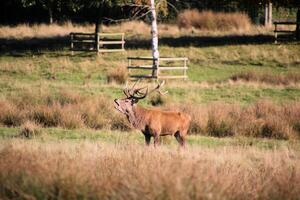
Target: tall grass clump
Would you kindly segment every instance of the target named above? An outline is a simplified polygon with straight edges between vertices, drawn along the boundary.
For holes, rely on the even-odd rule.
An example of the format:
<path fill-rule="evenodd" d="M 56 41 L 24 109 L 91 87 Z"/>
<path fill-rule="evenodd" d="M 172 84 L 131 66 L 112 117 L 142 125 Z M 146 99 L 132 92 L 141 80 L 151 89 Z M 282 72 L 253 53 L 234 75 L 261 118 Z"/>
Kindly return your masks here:
<path fill-rule="evenodd" d="M 300 134 L 299 128 L 300 114 L 300 104 L 297 102 L 286 104 L 278 105 L 269 101 L 263 100 L 247 106 L 234 105 L 223 103 L 214 103 L 207 105 L 201 105 L 185 106 L 180 109 L 188 113 L 192 116 L 192 120 L 189 132 L 192 134 L 198 134 L 218 137 L 233 136 L 244 136 L 268 138 L 283 139 L 292 139 L 299 138 Z"/>
<path fill-rule="evenodd" d="M 162 98 L 154 95 L 148 100 L 148 104 L 159 106 L 161 110 L 183 111 L 191 115 L 192 119 L 189 132 L 192 134 L 196 134 L 219 137 L 236 136 L 244 136 L 283 139 L 294 139 L 300 137 L 300 102 L 290 102 L 283 104 L 277 104 L 270 101 L 263 100 L 248 105 L 232 104 L 225 103 L 193 104 L 179 105 L 170 103 L 168 98 Z M 61 92 L 57 94 L 41 96 L 37 95 L 30 95 L 32 101 L 24 105 L 21 101 L 26 95 L 19 95 L 19 97 L 9 97 L 0 101 L 0 124 L 6 126 L 19 126 L 27 121 L 31 121 L 42 127 L 60 127 L 69 129 L 88 128 L 94 129 L 117 130 L 127 131 L 132 129 L 125 116 L 114 110 L 112 98 L 108 97 L 89 95 L 84 95 L 68 92 Z"/>
<path fill-rule="evenodd" d="M 128 72 L 126 68 L 122 66 L 120 67 L 114 68 L 108 71 L 107 78 L 108 83 L 112 83 L 113 82 L 120 84 L 124 84 L 126 81 L 128 77 Z"/>
<path fill-rule="evenodd" d="M 240 80 L 250 82 L 258 82 L 276 85 L 285 85 L 296 84 L 300 82 L 300 73 L 289 73 L 283 74 L 263 73 L 259 73 L 252 71 L 248 71 L 246 72 L 242 72 L 232 75 L 230 79 L 234 81 L 238 81 Z"/>
<path fill-rule="evenodd" d="M 250 29 L 251 27 L 251 21 L 247 14 L 243 13 L 236 12 L 234 13 L 228 13 L 208 11 L 204 11 L 200 12 L 198 10 L 194 9 L 195 10 L 185 10 L 179 14 L 177 19 L 177 23 L 180 28 L 194 28 L 202 30 L 223 31 L 229 31 L 233 30 L 246 31 Z"/>
<path fill-rule="evenodd" d="M 0 109 L 1 107 L 0 114 L 0 124 L 2 124 L 6 126 L 20 126 L 23 122 L 25 117 L 24 112 L 20 111 L 16 105 L 7 101 L 3 100 L 0 100 Z"/>
<path fill-rule="evenodd" d="M 120 144 L 116 145 L 101 144 L 93 142 L 80 142 L 72 143 L 63 141 L 58 144 L 34 141 L 18 141 L 2 141 L 0 152 L 0 199 L 133 199 L 172 199 L 176 200 L 211 199 L 298 199 L 300 195 L 300 158 L 298 152 L 289 148 L 271 150 L 267 151 L 255 148 L 224 147 L 220 148 L 193 148 L 178 152 L 173 148 L 167 148 L 159 147 L 155 149 L 147 148 L 137 145 Z"/>
<path fill-rule="evenodd" d="M 43 38 L 60 37 L 69 35 L 72 32 L 89 32 L 93 31 L 93 26 L 91 25 L 80 25 L 72 24 L 71 22 L 67 22 L 63 24 L 57 24 L 55 23 L 50 25 L 48 24 L 36 24 L 32 25 L 26 24 L 20 24 L 16 26 L 0 26 L 0 38 L 16 39 L 33 38 Z"/>
<path fill-rule="evenodd" d="M 34 122 L 30 121 L 27 121 L 23 124 L 22 125 L 20 131 L 20 136 L 28 138 L 31 138 L 41 134 L 41 130 L 39 125 Z"/>
<path fill-rule="evenodd" d="M 48 95 L 21 94 L 17 96 L 8 97 L 5 99 L 0 101 L 0 124 L 7 126 L 19 126 L 24 123 L 22 122 L 31 121 L 42 127 L 60 127 L 70 129 L 87 128 L 96 129 L 131 130 L 130 126 L 124 117 L 114 111 L 112 99 L 105 97 L 83 95 L 75 93 L 63 91 L 56 94 Z M 30 101 L 26 101 L 26 106 L 22 100 L 22 99 L 27 97 L 30 96 Z"/>

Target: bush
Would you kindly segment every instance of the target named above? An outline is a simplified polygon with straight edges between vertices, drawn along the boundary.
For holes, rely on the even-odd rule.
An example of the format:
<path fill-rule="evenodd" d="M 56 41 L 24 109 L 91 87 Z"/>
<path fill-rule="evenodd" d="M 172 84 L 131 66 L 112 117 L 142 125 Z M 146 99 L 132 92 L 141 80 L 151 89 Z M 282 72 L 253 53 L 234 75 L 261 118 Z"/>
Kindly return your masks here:
<path fill-rule="evenodd" d="M 214 31 L 218 30 L 220 31 L 241 30 L 246 31 L 250 29 L 251 27 L 251 21 L 249 17 L 244 13 L 238 13 L 240 12 L 232 13 L 227 13 L 207 11 L 199 12 L 200 11 L 193 9 L 195 10 L 185 10 L 181 13 L 179 14 L 177 19 L 177 23 L 180 28 L 195 28 L 203 30 L 210 30 Z"/>

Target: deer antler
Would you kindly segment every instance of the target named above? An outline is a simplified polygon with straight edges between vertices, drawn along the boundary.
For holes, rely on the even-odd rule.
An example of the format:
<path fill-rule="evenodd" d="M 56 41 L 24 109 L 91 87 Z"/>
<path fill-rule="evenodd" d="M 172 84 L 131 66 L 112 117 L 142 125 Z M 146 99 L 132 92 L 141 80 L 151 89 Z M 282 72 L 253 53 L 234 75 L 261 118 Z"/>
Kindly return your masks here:
<path fill-rule="evenodd" d="M 126 87 L 123 91 L 124 93 L 127 97 L 128 98 L 141 99 L 145 98 L 148 94 L 148 87 L 143 87 L 141 88 L 135 89 L 135 86 L 140 82 L 140 78 L 139 80 L 135 82 L 131 88 L 132 89 L 128 89 L 128 85 L 126 82 Z M 141 91 L 145 89 L 147 88 L 147 89 L 145 93 L 141 92 Z"/>
<path fill-rule="evenodd" d="M 165 83 L 165 81 L 162 81 L 160 84 L 159 81 L 157 81 L 157 83 L 158 85 L 153 89 L 149 92 L 149 94 L 156 91 L 161 95 L 164 95 L 168 93 L 168 91 L 166 91 L 162 92 L 160 89 Z"/>
<path fill-rule="evenodd" d="M 140 79 L 136 82 L 135 82 L 131 89 L 128 89 L 127 84 L 126 82 L 126 87 L 123 91 L 127 98 L 142 99 L 146 97 L 149 94 L 153 92 L 157 91 L 159 94 L 164 95 L 168 93 L 168 91 L 163 92 L 159 89 L 165 84 L 165 81 L 162 81 L 160 84 L 157 80 L 158 85 L 153 89 L 149 92 L 149 88 L 148 87 L 144 87 L 135 89 L 135 87 L 140 80 Z M 140 92 L 145 89 L 146 89 L 146 92 Z"/>

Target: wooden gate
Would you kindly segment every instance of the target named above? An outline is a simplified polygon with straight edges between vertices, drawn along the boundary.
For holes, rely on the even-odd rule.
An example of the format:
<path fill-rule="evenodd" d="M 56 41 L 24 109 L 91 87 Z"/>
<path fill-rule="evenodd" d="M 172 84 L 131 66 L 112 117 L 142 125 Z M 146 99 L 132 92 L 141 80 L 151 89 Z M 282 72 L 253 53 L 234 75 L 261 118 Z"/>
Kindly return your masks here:
<path fill-rule="evenodd" d="M 130 78 L 136 79 L 140 78 L 161 79 L 186 79 L 188 78 L 187 74 L 188 66 L 187 67 L 188 58 L 184 57 L 177 58 L 163 57 L 158 58 L 160 59 L 155 59 L 151 57 L 128 57 L 128 66 L 129 74 Z M 145 72 L 150 72 L 148 73 Z"/>
<path fill-rule="evenodd" d="M 71 42 L 71 49 L 72 53 L 75 51 L 95 51 L 99 53 L 102 52 L 117 52 L 124 51 L 125 49 L 125 34 L 123 33 L 97 33 L 99 34 L 91 33 L 72 33 L 70 34 Z"/>

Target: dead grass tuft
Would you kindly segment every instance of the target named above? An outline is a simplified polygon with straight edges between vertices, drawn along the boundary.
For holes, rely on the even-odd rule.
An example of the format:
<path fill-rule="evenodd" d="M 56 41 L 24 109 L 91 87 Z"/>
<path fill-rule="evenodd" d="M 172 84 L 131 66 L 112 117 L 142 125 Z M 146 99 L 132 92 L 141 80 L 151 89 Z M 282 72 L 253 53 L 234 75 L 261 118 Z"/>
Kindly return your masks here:
<path fill-rule="evenodd" d="M 300 134 L 299 130 L 300 110 L 300 104 L 297 102 L 286 105 L 277 105 L 269 101 L 263 100 L 251 105 L 243 107 L 236 105 L 221 103 L 215 103 L 204 106 L 199 105 L 186 106 L 180 109 L 191 114 L 192 120 L 190 130 L 190 134 L 199 134 L 219 137 L 230 136 L 243 136 L 260 137 L 282 139 L 293 139 L 298 138 Z"/>
<path fill-rule="evenodd" d="M 110 83 L 114 82 L 120 84 L 124 84 L 126 81 L 128 77 L 128 69 L 127 71 L 126 67 L 121 66 L 121 67 L 114 68 L 109 71 L 107 75 L 107 79 L 108 83 Z"/>
<path fill-rule="evenodd" d="M 1 107 L 0 116 L 0 123 L 1 123 L 6 126 L 20 126 L 24 120 L 24 112 L 20 112 L 17 107 L 17 106 L 13 104 L 8 102 L 9 101 L 2 101 L 4 100 L 0 101 L 0 109 Z"/>
<path fill-rule="evenodd" d="M 271 84 L 276 85 L 285 85 L 296 84 L 300 82 L 300 73 L 289 73 L 283 74 L 263 73 L 258 73 L 253 71 L 250 71 L 246 72 L 242 72 L 231 76 L 231 80 L 236 81 L 242 80 L 244 81 L 251 82 L 251 81 L 255 82 L 259 82 Z"/>
<path fill-rule="evenodd" d="M 16 26 L 1 26 L 0 29 L 0 38 L 16 39 L 31 38 L 48 38 L 62 36 L 66 36 L 70 34 L 72 32 L 88 32 L 93 31 L 93 25 L 80 25 L 72 24 L 71 22 L 67 22 L 67 23 L 61 25 L 59 24 L 50 24 L 52 25 L 44 24 L 38 24 L 32 25 L 24 24 L 20 24 Z"/>
<path fill-rule="evenodd" d="M 149 25 L 142 21 L 127 21 L 129 22 L 124 22 L 116 25 L 108 26 L 103 26 L 103 31 L 106 32 L 123 32 L 127 34 L 129 34 L 150 35 L 151 28 Z"/>
<path fill-rule="evenodd" d="M 27 121 L 23 124 L 22 124 L 20 132 L 20 135 L 27 138 L 32 138 L 36 136 L 41 134 L 40 126 L 38 125 L 34 122 L 30 121 Z"/>
<path fill-rule="evenodd" d="M 206 11 L 200 12 L 197 10 L 186 10 L 184 11 L 178 15 L 177 22 L 179 27 L 182 28 L 195 28 L 203 30 L 212 30 L 229 31 L 233 30 L 246 31 L 250 30 L 251 26 L 251 21 L 249 17 L 244 13 L 224 13 L 220 12 L 218 13 L 210 11 Z"/>
<path fill-rule="evenodd" d="M 152 106 L 161 106 L 165 105 L 169 102 L 171 101 L 168 98 L 168 96 L 166 96 L 158 94 L 153 94 L 155 95 L 151 95 L 149 98 L 149 101 Z"/>

